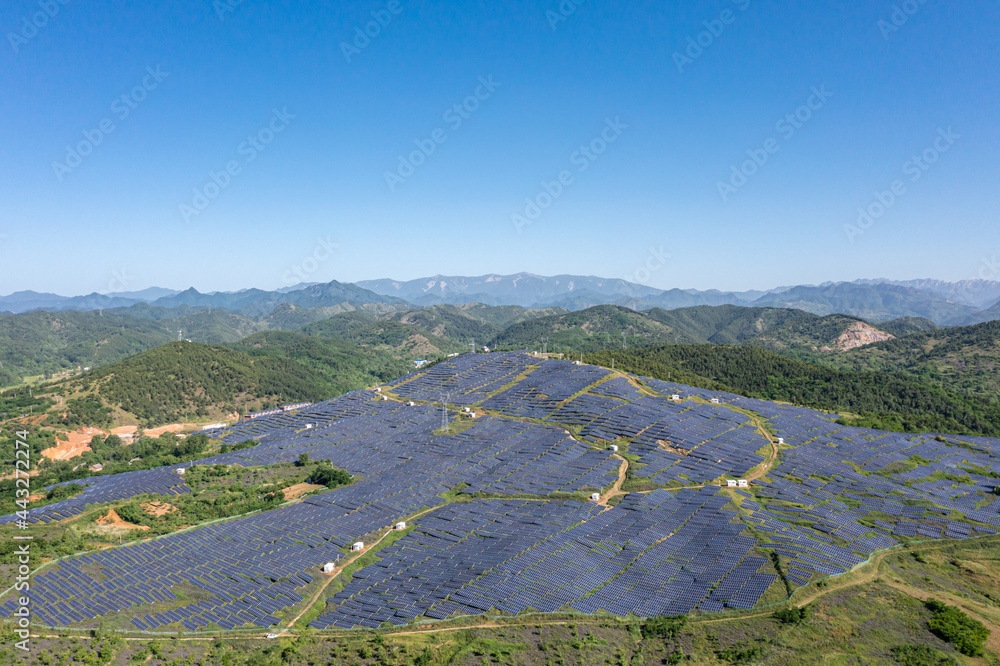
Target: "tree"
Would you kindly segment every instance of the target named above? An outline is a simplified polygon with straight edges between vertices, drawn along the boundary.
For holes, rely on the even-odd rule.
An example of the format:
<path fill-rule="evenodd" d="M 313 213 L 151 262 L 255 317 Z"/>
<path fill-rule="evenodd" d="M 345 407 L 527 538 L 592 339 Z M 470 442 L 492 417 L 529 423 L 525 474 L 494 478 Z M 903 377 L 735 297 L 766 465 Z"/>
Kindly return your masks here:
<path fill-rule="evenodd" d="M 353 478 L 351 474 L 344 470 L 330 466 L 320 466 L 312 475 L 311 482 L 318 485 L 324 485 L 330 488 L 334 488 L 343 485 L 349 484 Z"/>
<path fill-rule="evenodd" d="M 308 453 L 301 453 L 295 465 L 301 467 L 306 466 L 309 462 L 309 457 Z"/>

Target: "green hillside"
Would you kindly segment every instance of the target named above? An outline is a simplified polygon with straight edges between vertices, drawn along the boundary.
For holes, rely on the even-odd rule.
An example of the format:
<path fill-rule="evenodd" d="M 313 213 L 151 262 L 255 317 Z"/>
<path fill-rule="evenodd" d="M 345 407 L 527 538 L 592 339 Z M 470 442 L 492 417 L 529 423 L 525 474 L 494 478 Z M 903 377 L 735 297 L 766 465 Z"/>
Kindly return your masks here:
<path fill-rule="evenodd" d="M 823 348 L 837 349 L 840 336 L 851 327 L 872 328 L 858 318 L 839 314 L 820 316 L 797 310 L 732 306 L 698 306 L 673 310 L 654 309 L 638 313 L 625 307 L 604 305 L 566 314 L 538 318 L 511 326 L 491 339 L 491 347 L 507 349 L 523 348 L 538 349 L 544 336 L 549 339 L 548 348 L 552 352 L 591 353 L 607 349 L 622 349 L 624 332 L 626 347 L 646 347 L 667 344 L 728 344 L 751 345 L 808 358 L 822 352 Z"/>
<path fill-rule="evenodd" d="M 439 356 L 467 350 L 467 345 L 437 336 L 419 327 L 391 320 L 378 320 L 372 315 L 362 312 L 352 312 L 335 316 L 329 319 L 306 326 L 300 331 L 307 335 L 345 341 L 367 348 L 388 352 L 401 358 L 410 359 Z"/>
<path fill-rule="evenodd" d="M 880 329 L 898 337 L 904 336 L 919 332 L 935 330 L 940 327 L 931 320 L 925 318 L 915 317 L 905 317 L 885 322 L 879 325 Z"/>
<path fill-rule="evenodd" d="M 625 352 L 604 352 L 585 356 L 586 362 L 610 367 L 613 361 L 617 369 L 655 378 L 670 379 L 698 387 L 730 391 L 751 397 L 792 403 L 828 411 L 851 414 L 850 423 L 897 431 L 1000 435 L 1000 405 L 972 396 L 958 395 L 923 384 L 914 378 L 887 372 L 846 372 L 794 359 L 756 347 L 697 345 L 693 346 L 669 346 Z"/>
<path fill-rule="evenodd" d="M 992 321 L 972 326 L 924 331 L 850 351 L 824 360 L 824 362 L 846 370 L 902 372 L 915 377 L 926 383 L 995 400 L 1000 392 L 1000 321 Z"/>
<path fill-rule="evenodd" d="M 657 321 L 646 314 L 618 306 L 602 305 L 570 313 L 543 317 L 514 324 L 490 340 L 489 347 L 499 349 L 541 349 L 543 338 L 548 338 L 548 350 L 554 352 L 595 352 L 606 349 L 622 349 L 624 332 L 626 345 L 641 346 L 669 343 L 694 343 L 703 341 Z"/>
<path fill-rule="evenodd" d="M 53 423 L 67 425 L 103 425 L 130 417 L 146 427 L 168 423 L 222 417 L 238 410 L 247 411 L 297 401 L 318 401 L 393 378 L 407 371 L 403 363 L 381 352 L 359 348 L 344 342 L 315 339 L 299 334 L 274 332 L 255 335 L 241 342 L 238 349 L 184 342 L 169 343 L 56 386 L 56 390 L 65 394 L 69 414 Z"/>
<path fill-rule="evenodd" d="M 80 366 L 92 366 L 114 362 L 176 338 L 176 329 L 171 338 L 170 327 L 155 321 L 138 319 L 110 312 L 64 312 L 52 313 L 39 311 L 17 315 L 0 315 L 0 387 L 17 383 L 26 377 L 50 375 L 73 370 Z"/>

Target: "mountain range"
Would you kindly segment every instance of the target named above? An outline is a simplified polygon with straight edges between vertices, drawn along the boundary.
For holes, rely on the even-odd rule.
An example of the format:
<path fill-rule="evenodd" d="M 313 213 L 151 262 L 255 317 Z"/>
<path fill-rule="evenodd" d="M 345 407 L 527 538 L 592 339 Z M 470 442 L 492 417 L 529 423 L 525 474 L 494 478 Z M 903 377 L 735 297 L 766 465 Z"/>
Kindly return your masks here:
<path fill-rule="evenodd" d="M 598 305 L 619 305 L 638 311 L 656 308 L 667 310 L 705 305 L 733 305 L 798 309 L 818 315 L 838 313 L 859 317 L 878 323 L 903 318 L 923 318 L 944 326 L 969 325 L 1000 318 L 1000 281 L 968 280 L 957 282 L 934 280 L 893 281 L 882 279 L 779 287 L 765 291 L 731 291 L 680 289 L 663 290 L 618 279 L 574 275 L 542 276 L 520 273 L 512 275 L 456 276 L 436 276 L 406 281 L 384 279 L 347 283 L 304 284 L 273 291 L 250 289 L 233 292 L 202 293 L 192 288 L 177 291 L 155 287 L 141 291 L 66 297 L 53 294 L 24 291 L 0 297 L 0 312 L 20 313 L 34 311 L 92 310 L 122 308 L 143 304 L 169 309 L 180 307 L 219 308 L 250 317 L 268 316 L 281 306 L 310 309 L 368 306 L 383 312 L 435 305 L 459 305 L 518 306 L 530 309 L 559 308 L 573 312 Z"/>

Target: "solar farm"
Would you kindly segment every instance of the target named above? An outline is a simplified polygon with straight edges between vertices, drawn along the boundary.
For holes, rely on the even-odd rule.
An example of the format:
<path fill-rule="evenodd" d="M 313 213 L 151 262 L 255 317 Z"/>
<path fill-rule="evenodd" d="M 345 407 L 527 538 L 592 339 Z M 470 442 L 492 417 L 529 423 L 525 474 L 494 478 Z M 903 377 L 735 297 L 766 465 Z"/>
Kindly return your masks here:
<path fill-rule="evenodd" d="M 32 574 L 34 622 L 52 628 L 85 628 L 112 617 L 125 618 L 128 631 L 151 632 L 288 629 L 318 594 L 308 626 L 318 630 L 376 628 L 475 615 L 565 612 L 645 617 L 748 609 L 786 599 L 787 590 L 849 571 L 878 551 L 913 539 L 969 539 L 1000 530 L 1000 439 L 937 434 L 901 434 L 841 426 L 827 413 L 628 375 L 568 361 L 546 359 L 523 352 L 460 355 L 407 375 L 385 386 L 283 411 L 276 410 L 208 435 L 230 445 L 253 439 L 260 444 L 174 467 L 82 479 L 82 493 L 29 512 L 30 524 L 59 523 L 98 505 L 144 495 L 168 497 L 191 492 L 178 468 L 200 465 L 266 466 L 298 459 L 326 460 L 356 476 L 352 485 L 314 494 L 263 512 L 60 560 Z M 333 562 L 337 573 L 353 556 L 351 544 L 383 538 L 401 520 L 406 532 L 327 590 L 322 566 Z M 0 600 L 5 617 L 18 607 L 10 594 Z M 734 479 L 748 479 L 747 487 L 726 487 Z"/>

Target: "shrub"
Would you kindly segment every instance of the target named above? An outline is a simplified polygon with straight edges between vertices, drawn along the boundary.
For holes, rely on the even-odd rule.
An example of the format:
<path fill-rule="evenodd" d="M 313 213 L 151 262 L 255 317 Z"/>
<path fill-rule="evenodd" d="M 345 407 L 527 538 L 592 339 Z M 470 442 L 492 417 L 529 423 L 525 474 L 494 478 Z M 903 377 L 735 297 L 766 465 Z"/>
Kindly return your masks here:
<path fill-rule="evenodd" d="M 680 615 L 676 616 L 665 616 L 650 618 L 642 625 L 642 634 L 644 638 L 655 637 L 674 640 L 686 623 L 686 617 Z"/>
<path fill-rule="evenodd" d="M 903 666 L 957 666 L 957 662 L 953 658 L 949 657 L 934 649 L 924 645 L 918 646 L 897 646 L 891 649 L 892 656 L 897 662 Z"/>
<path fill-rule="evenodd" d="M 989 630 L 980 622 L 970 617 L 961 610 L 933 599 L 928 601 L 926 605 L 934 614 L 929 623 L 930 630 L 941 639 L 953 644 L 958 651 L 969 656 L 983 656 L 983 647 L 990 634 Z"/>
<path fill-rule="evenodd" d="M 330 488 L 334 488 L 343 485 L 349 484 L 352 479 L 352 475 L 344 470 L 328 466 L 320 466 L 312 475 L 310 481 L 315 484 L 320 485 L 324 485 Z"/>
<path fill-rule="evenodd" d="M 773 614 L 773 617 L 778 620 L 783 624 L 788 624 L 795 625 L 804 621 L 807 617 L 808 613 L 807 608 L 788 607 L 780 609 Z"/>

